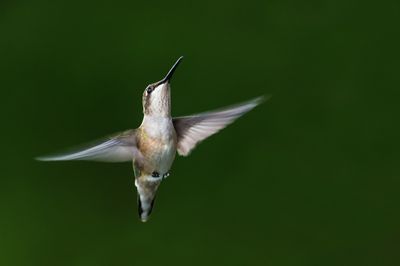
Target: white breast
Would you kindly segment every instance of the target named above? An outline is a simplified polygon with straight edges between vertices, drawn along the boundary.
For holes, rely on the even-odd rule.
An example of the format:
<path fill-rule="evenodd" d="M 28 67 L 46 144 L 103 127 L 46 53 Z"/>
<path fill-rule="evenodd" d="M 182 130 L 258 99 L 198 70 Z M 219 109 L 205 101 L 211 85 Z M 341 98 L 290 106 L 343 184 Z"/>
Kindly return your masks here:
<path fill-rule="evenodd" d="M 171 118 L 161 117 L 145 116 L 142 123 L 141 128 L 142 126 L 145 130 L 147 135 L 151 138 L 153 138 L 167 141 L 168 140 L 172 138 L 173 133 L 174 129 L 173 124 Z"/>
<path fill-rule="evenodd" d="M 152 117 L 146 116 L 143 121 L 141 127 L 145 130 L 146 138 L 152 139 L 152 147 L 151 152 L 148 153 L 146 157 L 150 164 L 154 165 L 154 171 L 164 174 L 168 172 L 170 168 L 175 157 L 176 151 L 176 136 L 172 121 L 170 118 L 158 117 Z"/>

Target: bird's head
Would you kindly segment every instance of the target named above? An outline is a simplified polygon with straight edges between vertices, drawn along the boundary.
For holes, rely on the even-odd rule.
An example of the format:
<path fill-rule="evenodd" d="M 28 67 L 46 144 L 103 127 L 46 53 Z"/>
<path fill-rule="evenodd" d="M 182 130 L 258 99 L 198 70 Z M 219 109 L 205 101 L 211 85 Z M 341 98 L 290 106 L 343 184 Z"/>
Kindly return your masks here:
<path fill-rule="evenodd" d="M 171 68 L 165 77 L 161 80 L 155 83 L 148 85 L 145 90 L 143 94 L 143 109 L 144 115 L 153 116 L 169 117 L 171 112 L 170 86 L 170 81 L 177 67 L 181 61 L 183 57 L 181 56 L 175 63 Z"/>

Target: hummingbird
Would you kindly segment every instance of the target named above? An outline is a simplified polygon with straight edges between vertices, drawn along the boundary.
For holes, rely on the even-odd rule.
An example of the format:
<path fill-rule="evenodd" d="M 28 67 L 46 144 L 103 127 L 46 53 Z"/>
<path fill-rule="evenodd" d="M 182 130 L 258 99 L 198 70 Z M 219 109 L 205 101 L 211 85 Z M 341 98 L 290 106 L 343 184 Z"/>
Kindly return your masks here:
<path fill-rule="evenodd" d="M 136 129 L 131 129 L 111 135 L 94 144 L 88 145 L 70 152 L 35 158 L 41 161 L 54 161 L 87 160 L 105 162 L 132 162 L 137 192 L 138 214 L 141 221 L 146 223 L 152 211 L 157 190 L 164 179 L 169 176 L 170 169 L 177 153 L 182 156 L 188 156 L 197 144 L 229 125 L 236 119 L 254 108 L 264 100 L 262 96 L 243 103 L 212 111 L 187 116 L 171 117 L 171 79 L 183 57 L 181 56 L 170 69 L 164 78 L 147 86 L 142 95 L 143 117 L 141 125 Z"/>

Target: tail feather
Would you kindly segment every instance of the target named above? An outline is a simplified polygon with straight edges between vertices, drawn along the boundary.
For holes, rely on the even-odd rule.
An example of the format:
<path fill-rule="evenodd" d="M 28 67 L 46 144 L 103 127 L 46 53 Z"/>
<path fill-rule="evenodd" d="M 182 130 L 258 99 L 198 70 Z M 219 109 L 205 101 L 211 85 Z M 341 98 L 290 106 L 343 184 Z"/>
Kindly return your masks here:
<path fill-rule="evenodd" d="M 155 197 L 151 199 L 147 198 L 143 198 L 142 200 L 140 195 L 138 195 L 138 214 L 142 222 L 146 222 L 149 218 L 152 212 L 154 204 L 155 198 Z"/>
<path fill-rule="evenodd" d="M 135 185 L 137 189 L 137 193 L 138 211 L 139 217 L 142 222 L 146 222 L 148 220 L 153 208 L 157 190 L 160 183 L 162 179 L 156 180 L 150 176 L 141 176 L 135 180 Z"/>

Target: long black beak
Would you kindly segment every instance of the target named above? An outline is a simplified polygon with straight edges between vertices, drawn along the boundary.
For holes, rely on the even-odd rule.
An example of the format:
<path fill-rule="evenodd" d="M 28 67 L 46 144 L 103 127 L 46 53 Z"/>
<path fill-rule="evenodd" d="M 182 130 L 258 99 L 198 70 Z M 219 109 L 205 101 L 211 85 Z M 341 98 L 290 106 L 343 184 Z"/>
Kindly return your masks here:
<path fill-rule="evenodd" d="M 160 83 L 169 82 L 173 75 L 180 62 L 182 61 L 183 57 L 182 55 L 175 63 L 171 68 L 167 74 L 164 78 L 164 79 L 161 80 Z"/>

